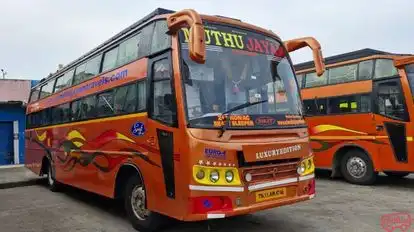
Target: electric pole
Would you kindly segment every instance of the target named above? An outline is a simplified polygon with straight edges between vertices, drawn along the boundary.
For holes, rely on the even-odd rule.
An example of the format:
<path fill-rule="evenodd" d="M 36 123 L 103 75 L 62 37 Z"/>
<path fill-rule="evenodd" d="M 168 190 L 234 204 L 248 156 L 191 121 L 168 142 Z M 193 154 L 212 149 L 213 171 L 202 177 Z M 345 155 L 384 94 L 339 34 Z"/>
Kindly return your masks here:
<path fill-rule="evenodd" d="M 7 72 L 3 69 L 1 69 L 3 79 L 5 79 L 5 78 L 7 74 Z"/>

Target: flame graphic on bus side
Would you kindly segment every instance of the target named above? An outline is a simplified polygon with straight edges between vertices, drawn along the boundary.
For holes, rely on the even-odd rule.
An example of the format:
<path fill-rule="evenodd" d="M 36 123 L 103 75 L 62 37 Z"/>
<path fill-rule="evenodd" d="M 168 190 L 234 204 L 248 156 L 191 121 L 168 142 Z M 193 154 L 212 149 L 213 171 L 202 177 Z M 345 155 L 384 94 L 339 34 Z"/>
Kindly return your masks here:
<path fill-rule="evenodd" d="M 73 130 L 68 132 L 65 138 L 58 143 L 58 150 L 63 149 L 63 153 L 56 153 L 57 160 L 58 160 L 64 171 L 71 171 L 78 164 L 84 167 L 86 167 L 92 164 L 98 169 L 103 172 L 109 172 L 123 161 L 127 159 L 137 157 L 154 166 L 160 167 L 161 166 L 149 159 L 148 156 L 139 151 L 129 147 L 128 143 L 132 145 L 137 143 L 134 140 L 121 133 L 114 130 L 108 130 L 102 133 L 93 139 L 88 141 L 82 133 L 78 130 Z M 48 129 L 41 133 L 35 132 L 37 139 L 29 139 L 44 149 L 49 156 L 52 156 L 51 142 L 53 139 L 53 135 L 52 131 Z M 102 149 L 104 145 L 117 141 L 122 141 L 127 143 L 126 147 L 116 151 L 106 151 Z"/>

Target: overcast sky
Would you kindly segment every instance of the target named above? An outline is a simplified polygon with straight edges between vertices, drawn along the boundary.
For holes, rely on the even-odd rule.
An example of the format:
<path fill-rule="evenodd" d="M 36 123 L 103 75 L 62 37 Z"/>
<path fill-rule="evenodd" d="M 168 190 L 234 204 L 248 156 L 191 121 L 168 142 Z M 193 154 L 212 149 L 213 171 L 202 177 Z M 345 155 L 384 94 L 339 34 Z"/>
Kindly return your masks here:
<path fill-rule="evenodd" d="M 414 13 L 414 0 L 299 0 L 291 1 L 269 0 L 127 0 L 108 1 L 96 0 L 73 0 L 69 1 L 43 0 L 0 0 L 0 67 L 8 72 L 7 78 L 40 79 L 55 71 L 59 63 L 66 64 L 77 58 L 158 7 L 176 10 L 191 8 L 205 14 L 229 16 L 274 31 L 284 40 L 306 36 L 312 36 L 318 39 L 322 46 L 324 57 L 364 48 L 370 48 L 399 53 L 414 53 Z M 311 52 L 307 49 L 290 54 L 296 63 L 311 60 Z"/>

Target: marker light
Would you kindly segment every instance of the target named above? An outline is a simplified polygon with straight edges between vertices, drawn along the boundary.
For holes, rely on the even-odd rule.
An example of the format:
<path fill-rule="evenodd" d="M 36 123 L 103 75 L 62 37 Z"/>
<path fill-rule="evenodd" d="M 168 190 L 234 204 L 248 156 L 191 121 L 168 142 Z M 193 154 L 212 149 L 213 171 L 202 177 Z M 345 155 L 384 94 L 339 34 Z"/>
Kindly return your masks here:
<path fill-rule="evenodd" d="M 233 181 L 234 177 L 234 176 L 233 172 L 229 170 L 229 171 L 226 172 L 225 177 L 226 181 L 229 183 Z"/>
<path fill-rule="evenodd" d="M 219 173 L 215 170 L 211 172 L 210 173 L 210 181 L 214 183 L 215 183 L 219 180 L 220 176 L 219 178 Z"/>

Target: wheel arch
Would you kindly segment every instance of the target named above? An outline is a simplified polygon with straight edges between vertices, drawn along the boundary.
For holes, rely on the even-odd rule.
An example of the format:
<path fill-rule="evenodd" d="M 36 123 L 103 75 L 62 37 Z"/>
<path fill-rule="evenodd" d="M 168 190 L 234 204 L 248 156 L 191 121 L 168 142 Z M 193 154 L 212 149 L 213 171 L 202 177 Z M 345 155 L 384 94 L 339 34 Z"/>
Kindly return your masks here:
<path fill-rule="evenodd" d="M 357 144 L 353 143 L 349 143 L 343 145 L 338 148 L 334 154 L 333 160 L 332 163 L 332 172 L 331 176 L 334 177 L 338 177 L 342 176 L 342 174 L 340 168 L 340 163 L 343 156 L 348 152 L 352 150 L 358 150 L 366 154 L 370 159 L 373 165 L 375 171 L 377 165 L 375 164 L 371 154 L 368 150 L 361 146 Z"/>
<path fill-rule="evenodd" d="M 143 185 L 145 186 L 144 179 L 142 173 L 142 172 L 139 167 L 135 164 L 131 163 L 125 163 L 121 165 L 116 174 L 114 186 L 113 197 L 114 199 L 118 199 L 123 198 L 124 194 L 125 187 L 130 176 L 134 175 L 138 175 Z"/>

